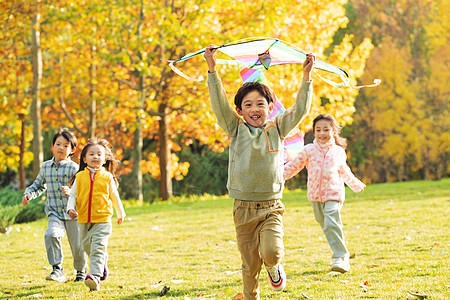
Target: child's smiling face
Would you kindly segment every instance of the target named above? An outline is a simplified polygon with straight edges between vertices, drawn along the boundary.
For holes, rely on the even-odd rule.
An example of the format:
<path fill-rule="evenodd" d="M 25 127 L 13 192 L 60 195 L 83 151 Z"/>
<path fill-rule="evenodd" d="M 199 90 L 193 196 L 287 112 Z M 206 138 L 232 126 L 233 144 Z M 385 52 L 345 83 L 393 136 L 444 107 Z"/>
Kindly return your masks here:
<path fill-rule="evenodd" d="M 84 158 L 84 162 L 90 167 L 96 169 L 98 169 L 106 163 L 106 158 L 105 149 L 102 145 L 94 144 L 88 148 L 86 155 Z"/>
<path fill-rule="evenodd" d="M 254 127 L 260 127 L 266 124 L 268 116 L 271 112 L 273 108 L 273 103 L 269 103 L 259 92 L 255 90 L 250 92 L 246 95 L 244 97 L 241 104 L 242 110 L 237 107 L 235 108 L 239 115 L 243 116 L 245 121 L 250 125 Z"/>
<path fill-rule="evenodd" d="M 325 144 L 334 136 L 335 132 L 333 128 L 332 124 L 329 120 L 323 119 L 318 121 L 317 121 L 315 125 L 314 132 L 315 139 L 319 142 L 323 144 Z"/>

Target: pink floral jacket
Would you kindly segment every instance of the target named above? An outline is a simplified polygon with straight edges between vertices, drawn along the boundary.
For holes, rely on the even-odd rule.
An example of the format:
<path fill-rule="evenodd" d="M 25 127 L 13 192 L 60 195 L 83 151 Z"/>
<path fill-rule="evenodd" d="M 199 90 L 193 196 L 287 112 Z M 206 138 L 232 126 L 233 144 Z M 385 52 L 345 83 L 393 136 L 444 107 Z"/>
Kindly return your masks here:
<path fill-rule="evenodd" d="M 360 192 L 364 190 L 365 184 L 355 177 L 346 163 L 346 152 L 343 148 L 335 144 L 334 138 L 323 149 L 315 139 L 313 144 L 306 145 L 297 157 L 286 165 L 284 169 L 284 181 L 299 173 L 306 165 L 308 172 L 307 195 L 310 202 L 324 202 L 334 200 L 344 202 L 345 198 L 345 191 L 344 182 L 355 192 Z"/>

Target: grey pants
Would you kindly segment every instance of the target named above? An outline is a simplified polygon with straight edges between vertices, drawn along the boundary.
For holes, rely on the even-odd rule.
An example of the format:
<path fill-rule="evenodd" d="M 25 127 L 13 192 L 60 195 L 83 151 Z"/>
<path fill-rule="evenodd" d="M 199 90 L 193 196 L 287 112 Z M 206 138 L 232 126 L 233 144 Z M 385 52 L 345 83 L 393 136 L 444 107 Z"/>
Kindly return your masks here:
<path fill-rule="evenodd" d="M 53 266 L 59 266 L 62 270 L 63 256 L 63 251 L 61 242 L 61 238 L 63 238 L 66 231 L 73 258 L 73 265 L 75 270 L 80 271 L 85 271 L 87 264 L 87 256 L 82 247 L 81 242 L 77 220 L 62 220 L 53 215 L 49 215 L 48 227 L 45 233 L 45 244 L 49 263 Z"/>
<path fill-rule="evenodd" d="M 342 203 L 338 201 L 328 201 L 326 202 L 311 202 L 316 220 L 320 225 L 333 252 L 332 258 L 342 258 L 349 255 L 346 247 L 345 242 L 343 231 L 343 227 L 341 219 L 340 211 L 342 207 Z"/>
<path fill-rule="evenodd" d="M 112 232 L 112 225 L 109 221 L 108 223 L 87 223 L 79 224 L 80 230 L 80 234 L 82 242 L 84 249 L 89 256 L 90 261 L 90 265 L 89 274 L 99 277 L 103 276 L 104 268 L 106 262 L 107 248 L 108 244 L 108 240 Z"/>

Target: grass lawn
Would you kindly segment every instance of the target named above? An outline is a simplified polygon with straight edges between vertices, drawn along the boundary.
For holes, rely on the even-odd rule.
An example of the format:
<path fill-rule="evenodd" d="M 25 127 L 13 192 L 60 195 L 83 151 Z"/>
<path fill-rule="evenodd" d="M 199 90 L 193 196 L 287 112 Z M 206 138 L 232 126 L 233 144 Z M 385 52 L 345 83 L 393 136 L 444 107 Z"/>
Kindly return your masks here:
<path fill-rule="evenodd" d="M 50 273 L 44 243 L 44 232 L 47 227 L 47 219 L 25 224 L 15 225 L 10 233 L 0 235 L 0 299 L 231 299 L 241 291 L 240 257 L 235 242 L 235 235 L 232 217 L 232 199 L 224 197 L 182 198 L 175 202 L 128 208 L 125 222 L 120 226 L 114 223 L 113 234 L 109 241 L 109 264 L 111 274 L 98 292 L 90 292 L 84 284 L 74 283 L 72 260 L 67 238 L 63 238 L 65 275 L 72 280 L 62 284 L 46 281 L 45 277 Z M 342 214 L 347 245 L 353 256 L 350 273 L 336 275 L 329 272 L 331 251 L 307 201 L 305 191 L 285 193 L 283 201 L 286 207 L 284 218 L 286 255 L 284 261 L 288 284 L 284 292 L 275 294 L 269 289 L 266 271 L 261 273 L 260 281 L 261 299 L 420 299 L 410 294 L 416 292 L 430 299 L 450 299 L 450 235 L 449 231 L 450 193 L 450 179 L 440 180 L 369 185 L 363 193 L 356 194 L 348 190 Z M 162 298 L 160 293 L 164 286 L 171 288 Z"/>

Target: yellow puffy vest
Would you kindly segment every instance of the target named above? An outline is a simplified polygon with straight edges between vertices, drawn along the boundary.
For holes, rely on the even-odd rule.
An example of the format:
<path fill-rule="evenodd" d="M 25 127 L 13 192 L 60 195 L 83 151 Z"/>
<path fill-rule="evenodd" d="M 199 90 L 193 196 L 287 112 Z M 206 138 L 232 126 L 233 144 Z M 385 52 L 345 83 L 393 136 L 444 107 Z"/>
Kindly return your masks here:
<path fill-rule="evenodd" d="M 92 181 L 91 178 L 91 171 L 87 168 L 76 174 L 76 184 L 77 192 L 76 209 L 78 213 L 78 223 L 102 223 L 109 222 L 113 213 L 113 206 L 110 197 L 110 183 L 112 175 L 102 167 L 98 170 L 96 172 Z"/>

